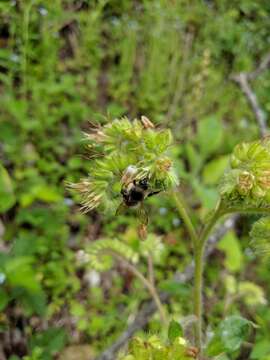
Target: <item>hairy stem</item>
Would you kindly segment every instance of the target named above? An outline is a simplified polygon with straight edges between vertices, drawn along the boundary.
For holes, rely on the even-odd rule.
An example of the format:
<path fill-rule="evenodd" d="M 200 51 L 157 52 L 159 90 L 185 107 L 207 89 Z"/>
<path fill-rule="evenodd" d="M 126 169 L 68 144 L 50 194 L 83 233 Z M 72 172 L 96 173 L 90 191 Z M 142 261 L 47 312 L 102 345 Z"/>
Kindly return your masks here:
<path fill-rule="evenodd" d="M 205 246 L 208 238 L 214 226 L 220 217 L 224 214 L 222 209 L 221 202 L 217 207 L 214 213 L 209 221 L 205 226 L 202 231 L 200 236 L 198 236 L 193 225 L 191 220 L 188 214 L 185 203 L 180 193 L 173 192 L 173 197 L 177 207 L 179 213 L 184 222 L 191 239 L 193 243 L 194 251 L 194 263 L 195 267 L 194 272 L 194 313 L 197 319 L 195 326 L 195 343 L 199 351 L 199 357 L 202 353 L 202 347 L 203 341 L 202 337 L 203 319 L 203 303 L 202 296 L 203 280 L 204 260 Z"/>
<path fill-rule="evenodd" d="M 190 236 L 193 243 L 194 253 L 194 261 L 195 265 L 194 274 L 194 315 L 196 316 L 197 320 L 194 326 L 195 336 L 195 343 L 199 351 L 200 356 L 201 355 L 202 347 L 202 296 L 203 274 L 203 267 L 204 247 L 205 247 L 203 242 L 200 242 L 191 220 L 188 214 L 185 203 L 182 197 L 179 193 L 174 192 L 173 195 L 178 211 L 185 224 Z"/>
<path fill-rule="evenodd" d="M 171 193 L 173 197 L 178 211 L 186 227 L 191 239 L 193 243 L 194 248 L 194 250 L 198 242 L 198 237 L 194 227 L 187 210 L 185 202 L 180 193 L 175 191 Z"/>
<path fill-rule="evenodd" d="M 204 256 L 204 247 L 197 246 L 194 251 L 195 258 L 194 281 L 194 313 L 197 320 L 194 324 L 195 336 L 195 343 L 199 351 L 199 355 L 201 355 L 202 349 L 202 317 L 203 307 L 202 296 L 203 278 L 203 274 L 204 264 L 203 260 Z"/>
<path fill-rule="evenodd" d="M 221 203 L 217 207 L 215 211 L 209 221 L 205 226 L 200 236 L 197 244 L 194 250 L 195 256 L 195 265 L 194 288 L 194 313 L 197 318 L 197 322 L 195 324 L 195 339 L 196 345 L 199 350 L 199 355 L 203 354 L 202 353 L 203 335 L 202 336 L 203 322 L 203 296 L 202 292 L 203 286 L 203 282 L 204 260 L 206 243 L 213 228 L 219 219 L 223 214 Z"/>
<path fill-rule="evenodd" d="M 247 214 L 270 214 L 270 207 L 262 207 L 258 208 L 254 207 L 246 207 L 248 208 L 240 207 L 230 207 L 225 209 L 224 210 L 224 214 L 238 213 Z"/>

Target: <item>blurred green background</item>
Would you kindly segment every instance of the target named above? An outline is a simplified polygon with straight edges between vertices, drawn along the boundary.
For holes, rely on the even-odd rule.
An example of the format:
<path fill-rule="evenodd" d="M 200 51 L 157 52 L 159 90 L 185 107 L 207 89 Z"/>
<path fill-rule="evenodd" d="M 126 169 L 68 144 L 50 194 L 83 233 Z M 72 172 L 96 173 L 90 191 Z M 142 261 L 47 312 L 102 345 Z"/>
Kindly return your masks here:
<path fill-rule="evenodd" d="M 76 253 L 88 244 L 100 238 L 118 235 L 122 241 L 132 242 L 136 234 L 137 219 L 131 216 L 106 217 L 97 213 L 84 215 L 79 212 L 78 199 L 66 190 L 66 181 L 76 181 L 88 172 L 88 162 L 82 132 L 90 129 L 93 124 L 102 124 L 110 119 L 126 115 L 132 118 L 146 115 L 158 126 L 171 128 L 175 137 L 174 156 L 182 183 L 181 189 L 195 211 L 194 221 L 200 221 L 214 205 L 218 197 L 217 183 L 227 165 L 228 156 L 236 143 L 258 138 L 259 132 L 255 117 L 241 91 L 230 79 L 230 74 L 253 70 L 270 48 L 270 1 L 190 0 L 107 0 L 102 1 L 86 0 L 0 0 L 0 7 L 0 230 L 0 359 L 86 359 L 104 349 L 118 337 L 135 315 L 142 301 L 149 298 L 147 292 L 141 289 L 140 284 L 118 265 L 113 271 L 100 274 L 77 266 Z M 205 284 L 205 306 L 209 321 L 214 324 L 229 311 L 241 312 L 260 326 L 252 340 L 255 345 L 245 353 L 232 355 L 226 359 L 270 359 L 270 310 L 268 305 L 270 264 L 255 257 L 249 247 L 248 231 L 254 217 L 238 220 L 236 231 L 230 232 L 222 239 L 207 266 Z M 151 215 L 150 230 L 161 237 L 166 248 L 157 266 L 158 287 L 171 292 L 172 298 L 169 309 L 176 316 L 190 313 L 191 285 L 176 286 L 167 282 L 174 271 L 183 269 L 191 260 L 191 246 L 173 205 L 165 195 L 148 200 L 147 206 Z M 253 82 L 252 86 L 267 116 L 270 111 L 270 74 L 266 71 Z M 148 331 L 159 331 L 158 315 L 149 325 Z"/>

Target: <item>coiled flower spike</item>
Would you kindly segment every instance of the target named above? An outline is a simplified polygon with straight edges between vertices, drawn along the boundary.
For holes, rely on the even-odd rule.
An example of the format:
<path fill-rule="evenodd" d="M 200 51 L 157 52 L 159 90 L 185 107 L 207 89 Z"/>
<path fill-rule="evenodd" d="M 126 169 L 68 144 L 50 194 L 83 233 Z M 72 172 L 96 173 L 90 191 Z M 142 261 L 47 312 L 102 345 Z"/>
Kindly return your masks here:
<path fill-rule="evenodd" d="M 268 137 L 263 140 L 240 144 L 236 146 L 231 157 L 230 168 L 224 177 L 220 189 L 221 195 L 224 200 L 231 204 L 247 205 L 258 206 L 270 206 L 270 140 Z"/>
<path fill-rule="evenodd" d="M 141 198 L 142 202 L 148 196 L 168 189 L 174 186 L 178 183 L 177 177 L 174 172 L 173 163 L 170 157 L 169 151 L 172 141 L 172 135 L 170 130 L 164 129 L 160 130 L 155 128 L 151 121 L 143 115 L 140 121 L 136 119 L 132 121 L 125 117 L 120 119 L 116 119 L 102 127 L 93 130 L 91 134 L 86 134 L 86 137 L 89 142 L 88 149 L 95 154 L 95 158 L 89 162 L 89 173 L 88 177 L 75 184 L 70 184 L 72 188 L 81 194 L 81 201 L 83 211 L 87 212 L 99 207 L 106 211 L 115 211 L 123 199 L 123 178 L 127 177 L 128 170 L 132 168 L 134 170 L 130 182 L 134 185 L 142 187 L 142 180 L 146 191 Z M 127 183 L 125 190 L 130 191 Z"/>
<path fill-rule="evenodd" d="M 253 225 L 252 229 L 250 233 L 251 239 L 252 239 L 251 244 L 257 254 L 261 255 L 265 257 L 269 258 L 270 252 L 270 216 L 265 216 L 267 217 L 263 217 L 253 224 Z"/>

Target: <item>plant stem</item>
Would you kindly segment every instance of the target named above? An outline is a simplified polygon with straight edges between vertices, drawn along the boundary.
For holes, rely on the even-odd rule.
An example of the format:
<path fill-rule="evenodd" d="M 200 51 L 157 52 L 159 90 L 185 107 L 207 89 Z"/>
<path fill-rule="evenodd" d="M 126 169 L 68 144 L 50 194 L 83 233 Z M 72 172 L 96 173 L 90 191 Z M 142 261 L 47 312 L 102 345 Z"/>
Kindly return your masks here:
<path fill-rule="evenodd" d="M 189 215 L 188 216 L 188 211 L 187 211 L 185 202 L 180 193 L 178 192 L 173 191 L 172 194 L 173 197 L 178 211 L 180 215 L 184 222 L 188 232 L 193 243 L 194 249 L 198 243 L 198 237 L 192 222 Z"/>
<path fill-rule="evenodd" d="M 199 238 L 199 243 L 201 247 L 203 247 L 207 241 L 210 234 L 213 228 L 217 222 L 220 218 L 222 216 L 228 212 L 224 210 L 221 201 L 216 208 L 212 216 L 204 228 Z"/>
<path fill-rule="evenodd" d="M 147 260 L 148 262 L 148 276 L 150 283 L 154 286 L 155 286 L 155 282 L 154 269 L 153 259 L 151 254 L 148 254 Z"/>
<path fill-rule="evenodd" d="M 261 208 L 251 207 L 244 208 L 242 207 L 232 207 L 224 210 L 224 214 L 236 213 L 249 214 L 269 214 L 270 212 L 270 207 L 259 207 Z"/>
<path fill-rule="evenodd" d="M 185 203 L 182 197 L 179 193 L 173 192 L 173 197 L 180 215 L 183 220 L 191 238 L 193 244 L 195 261 L 194 278 L 194 313 L 197 319 L 195 326 L 195 343 L 199 351 L 200 356 L 202 349 L 202 295 L 203 273 L 203 266 L 204 248 L 204 244 L 200 242 L 196 232 L 186 209 Z"/>
<path fill-rule="evenodd" d="M 202 248 L 199 244 L 194 250 L 195 261 L 194 278 L 194 313 L 197 320 L 194 324 L 195 336 L 195 343 L 199 351 L 199 355 L 201 355 L 202 347 L 202 310 L 203 312 L 202 297 L 203 275 L 204 264 L 203 260 L 204 256 L 204 245 Z"/>
<path fill-rule="evenodd" d="M 242 209 L 244 208 L 236 207 L 226 208 L 221 200 L 212 216 L 201 232 L 200 236 L 198 237 L 187 211 L 185 203 L 180 193 L 173 192 L 172 195 L 176 204 L 179 213 L 184 222 L 193 244 L 194 250 L 194 263 L 195 267 L 194 272 L 194 313 L 197 319 L 195 326 L 195 343 L 199 351 L 199 359 L 201 359 L 202 353 L 203 338 L 202 334 L 203 322 L 202 316 L 203 310 L 203 298 L 202 294 L 203 282 L 204 259 L 206 243 L 213 228 L 217 222 L 223 215 L 233 213 L 270 213 L 270 207 L 262 208 L 257 208 L 253 207 Z"/>
<path fill-rule="evenodd" d="M 210 220 L 206 225 L 203 230 L 200 236 L 198 237 L 191 220 L 188 214 L 185 203 L 180 193 L 173 192 L 172 195 L 173 197 L 180 215 L 184 222 L 193 243 L 194 251 L 194 261 L 195 265 L 194 274 L 194 313 L 197 319 L 195 326 L 195 343 L 199 351 L 199 357 L 202 353 L 202 343 L 203 345 L 202 332 L 203 322 L 202 317 L 203 307 L 202 294 L 203 280 L 204 260 L 205 246 L 208 238 L 214 226 L 220 217 L 224 214 L 221 202 L 217 207 L 213 215 Z"/>
<path fill-rule="evenodd" d="M 199 238 L 199 240 L 194 250 L 195 256 L 194 284 L 194 313 L 197 318 L 197 322 L 195 324 L 195 343 L 198 348 L 199 352 L 199 357 L 202 353 L 202 346 L 203 342 L 202 335 L 203 321 L 202 317 L 203 309 L 203 294 L 202 296 L 203 282 L 204 259 L 206 243 L 211 232 L 218 220 L 223 214 L 221 202 L 217 207 L 209 222 L 206 225 Z"/>
<path fill-rule="evenodd" d="M 125 264 L 126 267 L 140 280 L 147 289 L 151 295 L 156 305 L 160 315 L 162 321 L 164 325 L 167 325 L 167 318 L 162 304 L 157 291 L 154 285 L 140 272 L 136 266 L 132 264 L 123 257 L 115 252 L 111 251 L 109 252 L 116 258 Z"/>

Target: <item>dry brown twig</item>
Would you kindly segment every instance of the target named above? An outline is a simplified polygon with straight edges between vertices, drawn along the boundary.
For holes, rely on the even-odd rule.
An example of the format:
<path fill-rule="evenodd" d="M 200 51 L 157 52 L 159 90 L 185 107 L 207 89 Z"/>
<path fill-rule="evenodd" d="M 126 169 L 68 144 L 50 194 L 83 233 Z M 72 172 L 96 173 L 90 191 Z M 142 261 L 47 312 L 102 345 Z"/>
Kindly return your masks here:
<path fill-rule="evenodd" d="M 257 66 L 255 70 L 252 72 L 247 73 L 243 72 L 231 76 L 231 79 L 236 82 L 247 99 L 255 116 L 260 132 L 261 138 L 268 134 L 266 122 L 266 117 L 265 113 L 263 109 L 259 103 L 258 99 L 255 93 L 251 88 L 250 81 L 255 80 L 263 72 L 269 68 L 270 64 L 270 51 L 262 60 Z"/>

